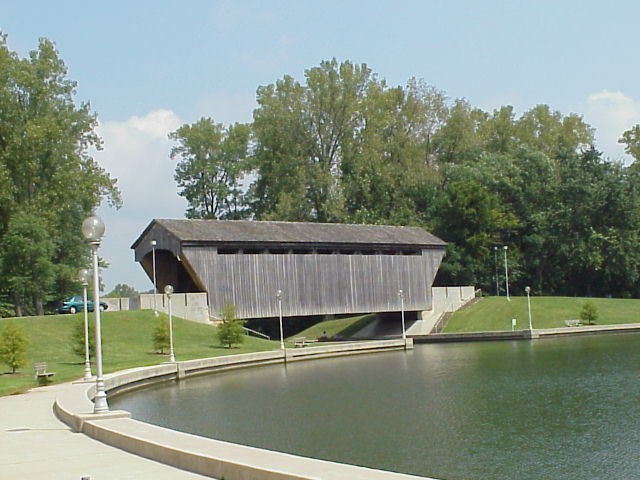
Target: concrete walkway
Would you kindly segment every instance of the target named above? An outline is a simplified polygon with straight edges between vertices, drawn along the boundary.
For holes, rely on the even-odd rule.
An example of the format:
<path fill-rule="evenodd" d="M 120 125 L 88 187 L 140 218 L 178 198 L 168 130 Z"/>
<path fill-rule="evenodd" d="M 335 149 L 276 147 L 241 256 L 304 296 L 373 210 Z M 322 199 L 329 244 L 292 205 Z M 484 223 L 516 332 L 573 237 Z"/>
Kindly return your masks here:
<path fill-rule="evenodd" d="M 79 480 L 84 477 L 94 480 L 144 479 L 164 480 L 201 479 L 207 478 L 140 457 L 106 445 L 80 433 L 74 433 L 54 415 L 52 408 L 56 396 L 66 385 L 65 384 L 35 388 L 24 394 L 5 397 L 0 397 L 0 480 L 34 479 L 65 480 Z"/>

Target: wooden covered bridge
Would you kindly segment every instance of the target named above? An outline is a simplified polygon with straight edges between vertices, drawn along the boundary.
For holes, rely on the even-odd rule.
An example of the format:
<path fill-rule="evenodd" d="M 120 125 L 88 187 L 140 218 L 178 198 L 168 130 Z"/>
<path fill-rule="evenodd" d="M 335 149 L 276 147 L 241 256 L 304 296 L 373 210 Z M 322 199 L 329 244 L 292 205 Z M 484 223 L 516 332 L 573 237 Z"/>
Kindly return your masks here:
<path fill-rule="evenodd" d="M 132 246 L 135 256 L 149 277 L 153 280 L 153 241 L 155 241 L 156 276 L 159 293 L 167 283 L 173 285 L 176 292 L 206 292 L 212 316 L 216 316 L 222 306 L 229 301 L 235 305 L 239 316 L 246 319 L 278 316 L 277 290 L 282 290 L 283 316 L 299 316 L 329 314 L 351 314 L 396 311 L 400 310 L 398 292 L 403 289 L 405 310 L 410 311 L 428 310 L 432 305 L 431 289 L 433 281 L 445 252 L 446 242 L 418 227 L 383 226 L 282 222 L 154 219 Z"/>

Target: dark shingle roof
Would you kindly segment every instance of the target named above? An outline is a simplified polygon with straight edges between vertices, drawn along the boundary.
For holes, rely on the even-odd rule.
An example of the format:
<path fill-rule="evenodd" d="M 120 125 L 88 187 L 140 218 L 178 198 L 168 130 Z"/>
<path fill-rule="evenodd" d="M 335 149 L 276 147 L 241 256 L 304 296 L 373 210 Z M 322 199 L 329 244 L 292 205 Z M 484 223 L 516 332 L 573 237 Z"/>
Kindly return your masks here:
<path fill-rule="evenodd" d="M 230 243 L 335 244 L 345 244 L 433 246 L 444 247 L 447 243 L 421 228 L 417 227 L 341 224 L 236 220 L 185 220 L 157 219 L 153 221 L 166 229 L 183 242 Z"/>

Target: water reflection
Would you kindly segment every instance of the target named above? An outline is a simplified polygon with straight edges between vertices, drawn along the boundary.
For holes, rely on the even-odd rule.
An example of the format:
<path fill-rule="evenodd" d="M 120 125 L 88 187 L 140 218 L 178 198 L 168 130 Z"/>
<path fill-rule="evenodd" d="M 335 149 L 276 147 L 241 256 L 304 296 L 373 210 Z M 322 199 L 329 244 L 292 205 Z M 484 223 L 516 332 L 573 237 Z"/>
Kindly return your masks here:
<path fill-rule="evenodd" d="M 640 478 L 639 415 L 637 374 L 640 370 L 640 335 L 628 334 L 520 342 L 492 342 L 472 344 L 420 345 L 414 351 L 386 353 L 262 367 L 187 380 L 176 385 L 165 384 L 111 400 L 115 407 L 132 411 L 135 418 L 191 433 L 308 456 L 445 479 L 565 479 Z"/>

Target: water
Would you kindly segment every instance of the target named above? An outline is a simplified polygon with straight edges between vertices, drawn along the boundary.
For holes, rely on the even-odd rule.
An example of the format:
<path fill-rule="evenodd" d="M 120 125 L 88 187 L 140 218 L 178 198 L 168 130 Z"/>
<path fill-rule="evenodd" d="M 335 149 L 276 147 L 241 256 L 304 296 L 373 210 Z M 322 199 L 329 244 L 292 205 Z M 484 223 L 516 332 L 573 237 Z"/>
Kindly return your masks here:
<path fill-rule="evenodd" d="M 375 354 L 263 367 L 191 379 L 178 383 L 164 384 L 110 399 L 111 406 L 131 411 L 136 419 L 195 434 L 300 455 L 449 480 L 512 479 L 640 479 L 640 335 L 630 334 L 548 339 L 531 342 L 497 342 L 416 346 L 414 351 Z"/>

